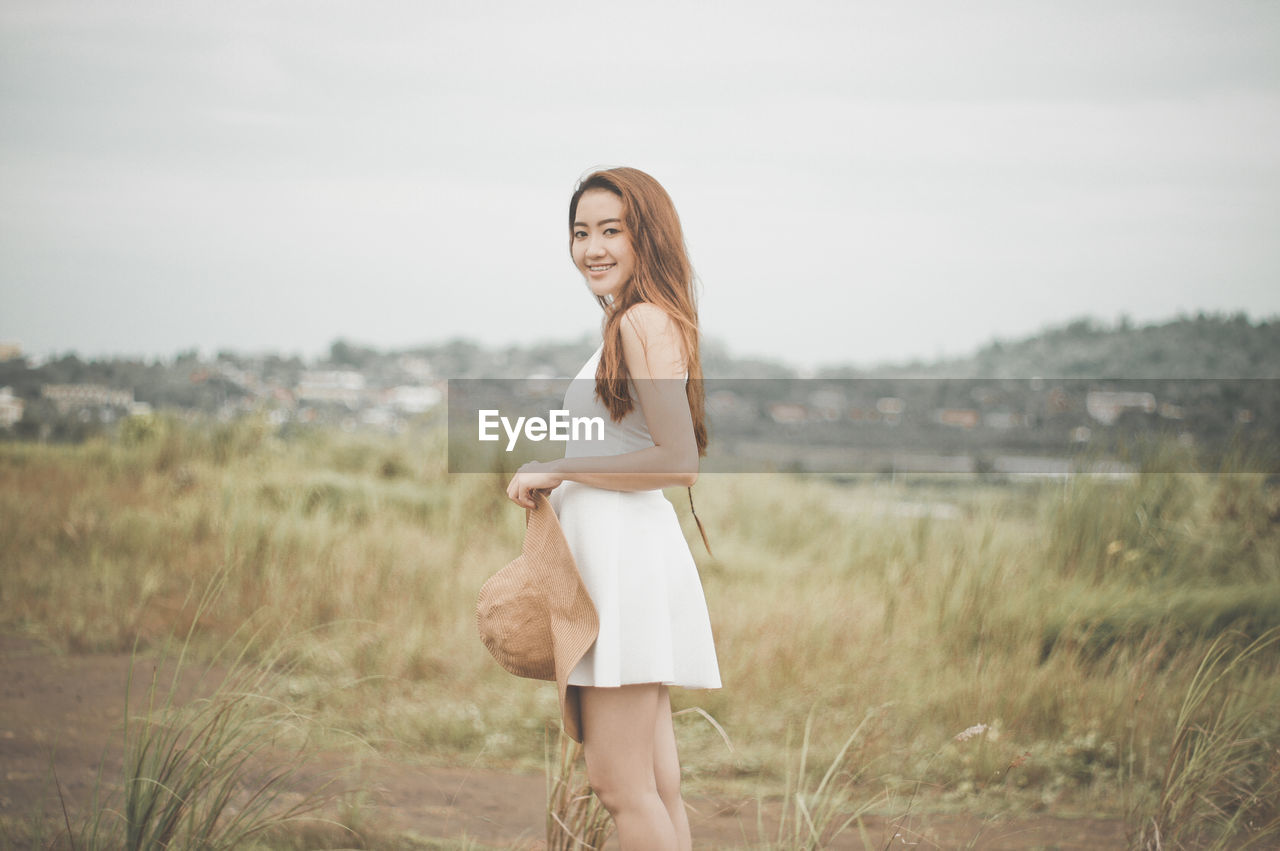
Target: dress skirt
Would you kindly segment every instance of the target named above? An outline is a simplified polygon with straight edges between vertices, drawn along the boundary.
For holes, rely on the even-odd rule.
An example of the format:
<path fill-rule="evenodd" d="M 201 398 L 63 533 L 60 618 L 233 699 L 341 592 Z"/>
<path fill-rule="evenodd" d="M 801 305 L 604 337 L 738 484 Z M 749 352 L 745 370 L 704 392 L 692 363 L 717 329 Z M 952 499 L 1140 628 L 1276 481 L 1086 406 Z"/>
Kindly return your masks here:
<path fill-rule="evenodd" d="M 599 619 L 599 637 L 567 679 L 570 685 L 607 687 L 654 682 L 690 688 L 719 688 L 721 684 L 707 607 L 697 570 L 673 507 L 660 490 L 624 492 L 601 489 L 566 481 L 552 492 L 551 502 Z"/>

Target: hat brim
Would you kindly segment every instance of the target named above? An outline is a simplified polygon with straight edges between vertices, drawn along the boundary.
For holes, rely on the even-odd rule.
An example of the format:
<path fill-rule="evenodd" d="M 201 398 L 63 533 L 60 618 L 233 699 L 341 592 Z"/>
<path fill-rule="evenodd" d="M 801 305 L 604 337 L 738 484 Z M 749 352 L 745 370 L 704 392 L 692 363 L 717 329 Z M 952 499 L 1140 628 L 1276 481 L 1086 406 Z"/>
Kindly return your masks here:
<path fill-rule="evenodd" d="M 583 740 L 580 693 L 579 687 L 567 684 L 569 675 L 596 641 L 599 629 L 598 615 L 581 577 L 554 510 L 544 493 L 538 492 L 534 496 L 535 506 L 530 512 L 526 533 L 525 554 L 538 553 L 538 568 L 549 573 L 546 583 L 548 611 L 550 615 L 555 673 L 563 728 L 570 737 L 579 743 Z"/>

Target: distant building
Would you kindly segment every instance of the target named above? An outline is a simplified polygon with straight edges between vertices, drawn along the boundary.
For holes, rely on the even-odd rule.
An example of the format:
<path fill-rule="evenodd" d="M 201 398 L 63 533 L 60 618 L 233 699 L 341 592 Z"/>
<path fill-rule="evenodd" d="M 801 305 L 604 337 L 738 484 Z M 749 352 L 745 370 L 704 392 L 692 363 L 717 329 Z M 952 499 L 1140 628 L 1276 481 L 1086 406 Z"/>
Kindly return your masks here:
<path fill-rule="evenodd" d="M 295 392 L 296 399 L 301 402 L 342 404 L 352 409 L 358 408 L 365 385 L 365 378 L 360 372 L 352 370 L 311 370 L 303 373 Z"/>
<path fill-rule="evenodd" d="M 18 359 L 22 357 L 22 348 L 20 344 L 15 342 L 0 342 L 0 362 Z"/>
<path fill-rule="evenodd" d="M 774 422 L 781 424 L 793 424 L 805 422 L 808 418 L 808 411 L 803 405 L 791 403 L 776 403 L 769 406 L 769 415 Z"/>
<path fill-rule="evenodd" d="M 395 411 L 408 414 L 416 414 L 424 412 L 434 407 L 441 402 L 443 395 L 439 389 L 431 386 L 401 385 L 390 389 L 384 392 L 382 399 L 384 405 Z"/>
<path fill-rule="evenodd" d="M 432 367 L 428 359 L 403 354 L 398 361 L 398 367 L 411 377 L 419 381 L 430 381 L 434 376 Z"/>
<path fill-rule="evenodd" d="M 905 402 L 901 398 L 895 397 L 882 397 L 877 400 L 876 405 L 877 411 L 883 415 L 901 415 L 905 409 Z"/>
<path fill-rule="evenodd" d="M 1086 410 L 1091 417 L 1105 425 L 1113 424 L 1124 411 L 1134 410 L 1152 414 L 1158 409 L 1154 395 L 1148 392 L 1122 391 L 1090 391 L 1086 398 Z"/>
<path fill-rule="evenodd" d="M 67 384 L 59 385 L 47 384 L 42 387 L 41 396 L 52 401 L 60 414 L 66 414 L 72 411 L 102 408 L 121 408 L 131 410 L 135 402 L 132 390 L 121 390 L 95 384 Z"/>
<path fill-rule="evenodd" d="M 902 415 L 905 410 L 905 403 L 903 399 L 896 397 L 880 397 L 876 403 L 876 409 L 880 414 L 884 423 L 888 425 L 896 425 L 900 420 Z"/>
<path fill-rule="evenodd" d="M 263 395 L 265 391 L 261 380 L 256 374 L 240 369 L 232 363 L 220 360 L 213 366 L 217 373 L 221 375 L 224 380 L 256 396 Z"/>
<path fill-rule="evenodd" d="M 934 419 L 939 423 L 943 425 L 967 429 L 973 429 L 980 423 L 979 411 L 972 409 L 960 409 L 948 408 L 946 409 L 939 409 L 935 412 Z"/>
<path fill-rule="evenodd" d="M 25 406 L 25 401 L 14 395 L 11 387 L 0 388 L 0 427 L 10 428 L 22 419 Z"/>

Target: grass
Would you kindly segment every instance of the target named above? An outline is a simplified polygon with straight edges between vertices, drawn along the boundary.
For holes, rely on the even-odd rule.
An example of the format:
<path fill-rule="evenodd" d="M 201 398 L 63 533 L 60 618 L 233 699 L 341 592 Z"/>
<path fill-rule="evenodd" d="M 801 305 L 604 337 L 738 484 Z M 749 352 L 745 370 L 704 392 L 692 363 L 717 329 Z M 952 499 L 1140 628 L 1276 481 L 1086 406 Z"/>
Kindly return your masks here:
<path fill-rule="evenodd" d="M 281 664 L 282 646 L 256 647 L 255 636 L 233 635 L 225 646 L 231 654 L 216 654 L 195 684 L 196 696 L 187 702 L 179 699 L 179 686 L 188 676 L 190 631 L 177 650 L 167 687 L 162 685 L 157 661 L 146 694 L 146 710 L 132 713 L 129 698 L 139 661 L 135 652 L 130 668 L 124 730 L 124 772 L 119 789 L 103 786 L 101 773 L 86 820 L 74 832 L 64 806 L 69 845 L 74 849 L 143 849 L 166 848 L 237 849 L 270 832 L 292 827 L 330 802 L 332 780 L 299 794 L 297 781 L 311 754 L 307 734 L 308 722 L 279 697 L 279 682 L 290 673 L 288 664 Z M 215 576 L 197 604 L 196 615 L 217 600 L 226 575 Z M 209 671 L 222 669 L 221 679 L 210 690 L 204 682 Z M 250 649 L 262 656 L 257 664 L 246 661 Z"/>
<path fill-rule="evenodd" d="M 869 847 L 861 821 L 862 817 L 887 801 L 887 794 L 861 795 L 857 783 L 866 775 L 866 765 L 854 758 L 859 752 L 852 750 L 876 715 L 869 711 L 862 721 L 846 739 L 819 779 L 815 781 L 809 770 L 813 713 L 806 719 L 800 751 L 795 762 L 788 760 L 777 830 L 773 838 L 769 840 L 763 820 L 763 807 L 757 807 L 758 830 L 765 849 L 812 851 L 827 847 L 850 828 L 857 828 L 863 835 L 863 845 Z"/>
<path fill-rule="evenodd" d="M 717 557 L 693 547 L 711 611 L 725 689 L 674 695 L 677 711 L 695 702 L 719 722 L 736 743 L 731 753 L 710 729 L 677 722 L 688 790 L 783 791 L 788 783 L 788 731 L 809 727 L 803 781 L 814 790 L 870 707 L 892 705 L 856 743 L 860 761 L 876 767 L 875 782 L 898 800 L 920 786 L 924 805 L 1003 810 L 1013 802 L 1064 811 L 1118 812 L 1119 795 L 1154 801 L 1179 741 L 1179 713 L 1215 640 L 1235 629 L 1252 641 L 1280 624 L 1280 493 L 1263 476 L 1144 473 L 1129 480 L 1077 477 L 1061 482 L 997 485 L 943 478 L 843 484 L 783 476 L 703 476 L 695 499 Z M 519 549 L 522 514 L 504 501 L 499 474 L 447 475 L 441 432 L 378 437 L 319 430 L 283 436 L 257 420 L 214 425 L 164 420 L 116 439 L 75 446 L 0 445 L 0 623 L 76 652 L 155 648 L 169 633 L 190 634 L 190 657 L 208 661 L 251 618 L 259 639 L 246 661 L 278 664 L 290 703 L 324 728 L 350 730 L 380 749 L 438 763 L 546 771 L 544 726 L 559 717 L 553 690 L 509 677 L 490 661 L 474 632 L 476 590 Z M 1270 706 L 1280 673 L 1274 644 L 1223 674 L 1242 711 Z M 938 746 L 976 719 L 991 725 L 980 747 Z M 196 592 L 214 574 L 226 576 L 221 595 L 201 609 Z M 301 636 L 273 663 L 262 650 L 287 634 Z M 1278 731 L 1261 726 L 1250 733 L 1264 749 L 1280 742 Z M 673 498 L 691 543 L 698 537 L 685 503 Z"/>
<path fill-rule="evenodd" d="M 1171 849 L 1236 849 L 1274 847 L 1280 837 L 1280 755 L 1275 736 L 1280 723 L 1273 712 L 1280 703 L 1280 692 L 1273 683 L 1260 682 L 1252 674 L 1256 661 L 1280 643 L 1280 629 L 1273 629 L 1242 647 L 1237 635 L 1225 634 L 1213 640 L 1183 698 L 1174 727 L 1174 736 L 1154 803 L 1131 810 L 1132 847 L 1144 851 Z"/>

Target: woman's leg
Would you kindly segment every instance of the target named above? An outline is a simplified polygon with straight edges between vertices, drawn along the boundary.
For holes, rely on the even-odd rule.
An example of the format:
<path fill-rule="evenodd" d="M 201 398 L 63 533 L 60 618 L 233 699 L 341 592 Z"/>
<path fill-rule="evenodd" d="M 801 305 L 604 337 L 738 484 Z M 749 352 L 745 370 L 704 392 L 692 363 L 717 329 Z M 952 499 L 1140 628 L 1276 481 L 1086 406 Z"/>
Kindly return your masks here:
<path fill-rule="evenodd" d="M 654 733 L 659 713 L 660 685 L 655 683 L 608 688 L 585 687 L 580 693 L 587 774 L 593 791 L 613 817 L 622 851 L 679 851 L 675 828 L 657 788 L 655 773 Z"/>
<path fill-rule="evenodd" d="M 675 829 L 678 848 L 682 851 L 690 851 L 692 844 L 689 822 L 680 790 L 681 774 L 673 725 L 668 688 L 661 685 L 654 737 L 654 770 L 658 791 Z"/>

